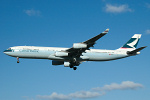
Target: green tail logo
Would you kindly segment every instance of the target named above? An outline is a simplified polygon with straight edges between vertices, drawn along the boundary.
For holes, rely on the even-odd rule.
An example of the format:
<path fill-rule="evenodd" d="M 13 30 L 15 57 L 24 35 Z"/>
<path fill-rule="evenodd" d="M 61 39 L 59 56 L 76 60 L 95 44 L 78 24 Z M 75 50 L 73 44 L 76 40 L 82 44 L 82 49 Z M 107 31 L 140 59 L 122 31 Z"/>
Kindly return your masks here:
<path fill-rule="evenodd" d="M 137 46 L 141 36 L 141 34 L 135 34 L 128 42 L 121 47 L 122 48 L 131 48 L 135 49 Z"/>

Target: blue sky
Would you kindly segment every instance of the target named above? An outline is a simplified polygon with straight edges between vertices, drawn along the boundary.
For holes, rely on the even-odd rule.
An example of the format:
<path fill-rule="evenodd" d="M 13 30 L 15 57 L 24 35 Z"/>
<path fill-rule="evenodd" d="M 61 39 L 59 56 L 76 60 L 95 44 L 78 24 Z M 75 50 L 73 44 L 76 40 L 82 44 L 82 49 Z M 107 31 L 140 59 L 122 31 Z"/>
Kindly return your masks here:
<path fill-rule="evenodd" d="M 109 33 L 98 41 L 94 48 L 97 49 L 117 49 L 130 39 L 135 34 L 142 34 L 142 37 L 138 45 L 138 47 L 150 45 L 150 0 L 141 0 L 137 2 L 136 0 L 65 0 L 43 0 L 45 1 L 37 0 L 0 0 L 0 41 L 1 45 L 0 52 L 0 61 L 1 59 L 0 68 L 0 100 L 83 100 L 113 100 L 149 100 L 150 96 L 150 75 L 149 71 L 150 69 L 150 51 L 149 47 L 143 50 L 140 55 L 115 61 L 103 62 L 87 62 L 80 65 L 76 71 L 69 68 L 65 68 L 62 66 L 52 66 L 50 60 L 21 59 L 19 64 L 16 63 L 16 59 L 3 54 L 4 50 L 12 46 L 23 46 L 21 45 L 34 46 L 71 47 L 73 43 L 82 42 L 98 34 L 108 28 L 110 29 Z"/>

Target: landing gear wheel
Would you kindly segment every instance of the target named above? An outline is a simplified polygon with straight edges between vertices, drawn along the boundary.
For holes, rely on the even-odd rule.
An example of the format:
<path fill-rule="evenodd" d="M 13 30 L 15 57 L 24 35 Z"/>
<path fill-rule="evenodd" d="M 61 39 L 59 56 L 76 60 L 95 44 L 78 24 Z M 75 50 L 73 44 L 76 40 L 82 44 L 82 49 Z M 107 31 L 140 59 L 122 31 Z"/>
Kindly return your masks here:
<path fill-rule="evenodd" d="M 17 57 L 17 63 L 19 63 L 19 57 Z"/>
<path fill-rule="evenodd" d="M 73 65 L 70 65 L 70 68 L 73 68 Z"/>
<path fill-rule="evenodd" d="M 71 65 L 70 68 L 73 68 L 73 65 Z"/>
<path fill-rule="evenodd" d="M 73 67 L 74 70 L 78 69 L 76 68 L 78 67 Z"/>

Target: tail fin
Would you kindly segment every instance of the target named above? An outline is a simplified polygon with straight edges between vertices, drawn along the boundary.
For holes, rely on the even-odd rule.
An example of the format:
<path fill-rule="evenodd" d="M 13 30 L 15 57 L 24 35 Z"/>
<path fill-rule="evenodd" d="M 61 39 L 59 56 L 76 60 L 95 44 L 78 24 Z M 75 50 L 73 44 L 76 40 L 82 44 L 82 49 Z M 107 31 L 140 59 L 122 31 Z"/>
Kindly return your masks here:
<path fill-rule="evenodd" d="M 120 48 L 118 49 L 136 49 L 138 43 L 141 37 L 141 34 L 134 34 L 134 36 L 125 44 Z"/>

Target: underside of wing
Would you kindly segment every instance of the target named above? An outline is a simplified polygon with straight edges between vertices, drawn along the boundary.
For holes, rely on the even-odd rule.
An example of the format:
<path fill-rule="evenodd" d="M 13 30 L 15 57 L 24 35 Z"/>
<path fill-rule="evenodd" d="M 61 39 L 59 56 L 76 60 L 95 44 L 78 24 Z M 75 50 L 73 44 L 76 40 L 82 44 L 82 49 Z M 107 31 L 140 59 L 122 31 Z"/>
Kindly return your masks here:
<path fill-rule="evenodd" d="M 73 66 L 79 66 L 81 63 L 82 62 L 89 59 L 88 57 L 82 56 L 82 53 L 86 51 L 87 49 L 88 51 L 90 47 L 93 47 L 97 40 L 104 36 L 104 35 L 108 33 L 109 29 L 106 29 L 105 31 L 94 37 L 86 41 L 79 43 L 74 43 L 72 48 L 70 48 L 66 50 L 60 51 L 55 53 L 55 56 L 58 57 L 67 58 L 67 60 L 65 61 L 53 61 L 53 65 L 57 65 L 61 64 L 60 65 L 64 64 L 65 67 L 75 68 L 73 69 L 76 70 L 76 67 Z"/>
<path fill-rule="evenodd" d="M 90 44 L 94 44 L 92 46 L 96 43 L 95 42 L 106 34 L 108 33 L 109 29 L 106 29 L 105 31 L 94 37 L 88 40 L 83 42 L 84 43 L 89 45 L 90 47 Z"/>
<path fill-rule="evenodd" d="M 67 49 L 66 52 L 70 53 L 69 54 L 69 56 L 80 57 L 83 52 L 85 52 L 85 50 L 89 50 L 90 47 L 93 47 L 97 40 L 99 39 L 108 33 L 109 29 L 106 29 L 105 31 L 94 37 L 86 41 L 79 43 L 74 43 L 72 48 Z"/>

